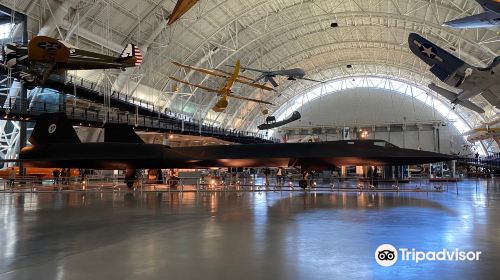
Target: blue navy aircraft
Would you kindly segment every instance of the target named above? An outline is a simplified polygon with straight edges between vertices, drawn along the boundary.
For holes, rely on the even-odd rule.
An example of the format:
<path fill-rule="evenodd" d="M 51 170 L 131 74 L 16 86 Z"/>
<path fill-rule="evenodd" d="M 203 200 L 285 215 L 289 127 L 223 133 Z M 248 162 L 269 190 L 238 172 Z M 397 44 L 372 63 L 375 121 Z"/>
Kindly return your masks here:
<path fill-rule="evenodd" d="M 500 0 L 476 0 L 483 8 L 485 11 L 482 13 L 446 22 L 442 25 L 448 26 L 454 28 L 488 28 L 500 26 Z"/>
<path fill-rule="evenodd" d="M 429 84 L 429 88 L 451 101 L 453 105 L 459 104 L 478 113 L 484 113 L 484 110 L 467 99 L 469 99 L 480 94 L 492 105 L 500 109 L 500 87 L 498 71 L 498 67 L 500 60 L 500 56 L 497 56 L 488 66 L 483 68 L 470 65 L 457 57 L 434 44 L 428 40 L 417 34 L 411 33 L 408 39 L 410 49 L 414 54 L 431 67 L 430 70 L 435 76 L 448 85 L 457 89 L 457 92 L 450 91 L 433 83 Z"/>

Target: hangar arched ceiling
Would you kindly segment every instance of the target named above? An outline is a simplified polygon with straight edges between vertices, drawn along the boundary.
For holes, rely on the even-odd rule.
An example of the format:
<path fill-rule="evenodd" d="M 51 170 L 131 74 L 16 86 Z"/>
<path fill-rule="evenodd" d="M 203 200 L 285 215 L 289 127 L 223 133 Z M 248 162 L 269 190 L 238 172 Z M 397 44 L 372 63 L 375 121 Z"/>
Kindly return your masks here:
<path fill-rule="evenodd" d="M 260 120 L 261 107 L 246 101 L 232 100 L 224 113 L 211 112 L 211 108 L 217 99 L 215 95 L 183 86 L 180 91 L 192 94 L 171 93 L 174 84 L 168 79 L 170 75 L 217 88 L 221 81 L 193 72 L 186 72 L 171 64 L 170 60 L 203 67 L 213 67 L 230 70 L 229 65 L 240 59 L 244 66 L 267 69 L 303 67 L 310 78 L 328 81 L 344 77 L 369 76 L 392 77 L 425 87 L 430 81 L 437 81 L 428 71 L 428 67 L 417 59 L 408 49 L 407 40 L 409 32 L 417 32 L 451 51 L 469 63 L 483 66 L 500 53 L 500 37 L 497 30 L 485 29 L 455 30 L 442 26 L 442 22 L 480 12 L 481 8 L 475 1 L 459 0 L 268 0 L 202 0 L 172 26 L 167 27 L 166 18 L 175 5 L 175 0 L 148 0 L 144 1 L 122 0 L 39 0 L 1 0 L 2 4 L 28 14 L 30 35 L 42 34 L 62 38 L 79 47 L 104 52 L 120 52 L 123 45 L 131 41 L 137 43 L 145 54 L 145 62 L 140 68 L 122 73 L 106 72 L 107 78 L 102 80 L 102 72 L 84 73 L 89 78 L 112 84 L 115 88 L 154 102 L 163 107 L 224 126 L 252 130 Z M 278 106 L 269 108 L 271 112 L 292 97 L 313 87 L 314 83 L 299 81 L 283 81 L 276 94 L 245 87 L 237 88 L 239 94 L 267 100 Z M 481 117 L 465 109 L 458 108 L 460 114 L 466 118 L 489 119 L 493 114 L 493 109 L 480 96 L 473 101 L 487 109 L 487 114 Z M 339 27 L 331 27 L 331 22 L 336 22 Z M 345 68 L 350 63 L 353 68 Z"/>

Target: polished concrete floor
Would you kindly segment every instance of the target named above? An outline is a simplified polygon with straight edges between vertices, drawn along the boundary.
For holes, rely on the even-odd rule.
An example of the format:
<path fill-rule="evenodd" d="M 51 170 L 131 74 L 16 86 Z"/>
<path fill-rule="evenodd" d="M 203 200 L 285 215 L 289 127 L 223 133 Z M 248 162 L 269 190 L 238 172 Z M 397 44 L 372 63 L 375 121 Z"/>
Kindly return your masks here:
<path fill-rule="evenodd" d="M 431 193 L 324 192 L 188 193 L 67 192 L 49 193 L 0 193 L 0 279 L 264 279 L 460 279 L 498 279 L 500 275 L 500 183 L 491 181 L 480 181 L 476 187 L 476 181 L 460 182 L 458 195 L 453 186 L 447 192 Z M 391 267 L 381 267 L 374 260 L 375 249 L 382 243 L 423 250 L 461 249 L 482 251 L 481 260 L 476 262 L 446 262 L 397 263 Z"/>

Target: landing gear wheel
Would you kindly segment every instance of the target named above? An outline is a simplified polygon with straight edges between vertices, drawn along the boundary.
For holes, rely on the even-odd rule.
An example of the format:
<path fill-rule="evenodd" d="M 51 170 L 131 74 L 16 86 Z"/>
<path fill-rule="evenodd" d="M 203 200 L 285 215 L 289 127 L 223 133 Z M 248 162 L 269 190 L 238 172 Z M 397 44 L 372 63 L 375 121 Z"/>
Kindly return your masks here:
<path fill-rule="evenodd" d="M 127 181 L 126 184 L 126 185 L 130 191 L 131 190 L 133 189 L 134 181 Z"/>

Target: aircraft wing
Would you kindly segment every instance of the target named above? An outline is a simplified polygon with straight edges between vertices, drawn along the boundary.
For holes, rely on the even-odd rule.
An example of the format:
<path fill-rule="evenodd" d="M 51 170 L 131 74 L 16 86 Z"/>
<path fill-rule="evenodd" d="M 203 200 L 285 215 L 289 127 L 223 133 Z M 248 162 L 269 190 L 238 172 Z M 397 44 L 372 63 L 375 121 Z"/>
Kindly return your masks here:
<path fill-rule="evenodd" d="M 456 103 L 457 104 L 458 104 L 469 109 L 478 113 L 481 114 L 485 112 L 484 110 L 470 101 L 466 100 L 461 100 Z"/>
<path fill-rule="evenodd" d="M 28 46 L 28 59 L 34 61 L 44 62 L 49 63 L 66 63 L 70 55 L 70 49 L 62 43 L 55 39 L 50 37 L 44 36 L 36 36 L 29 41 Z"/>
<path fill-rule="evenodd" d="M 219 69 L 215 69 L 212 71 L 219 72 L 228 76 L 228 77 L 232 75 L 233 74 Z M 246 80 L 250 82 L 253 82 L 253 79 L 242 75 L 238 75 L 238 78 L 244 80 Z"/>
<path fill-rule="evenodd" d="M 270 90 L 275 91 L 275 90 L 267 86 L 256 83 L 257 81 L 261 79 L 253 80 L 253 79 L 239 74 L 236 80 L 236 82 L 248 85 L 266 90 Z M 226 72 L 222 70 L 218 69 L 217 69 L 212 70 L 227 75 L 228 79 L 232 73 Z M 235 66 L 230 66 L 233 67 Z"/>
<path fill-rule="evenodd" d="M 230 94 L 229 94 L 226 96 L 233 98 L 255 102 L 264 104 L 273 105 L 272 103 L 265 101 L 257 99 L 249 98 L 236 95 Z"/>
<path fill-rule="evenodd" d="M 197 87 L 205 90 L 210 92 L 219 93 L 219 90 L 214 89 L 206 87 L 201 85 L 189 83 L 189 82 L 175 78 L 176 77 L 169 76 L 170 79 L 175 81 L 181 83 L 191 86 Z"/>
<path fill-rule="evenodd" d="M 462 135 L 464 136 L 468 136 L 477 134 L 481 132 L 488 132 L 489 130 L 488 128 L 484 127 L 479 127 L 472 129 L 463 133 Z"/>
<path fill-rule="evenodd" d="M 308 78 L 302 77 L 303 78 L 296 77 L 296 79 L 300 79 L 314 82 L 323 83 L 325 82 L 317 80 L 316 80 Z"/>
<path fill-rule="evenodd" d="M 484 110 L 470 101 L 468 100 L 461 100 L 457 98 L 458 96 L 457 94 L 445 89 L 438 86 L 433 83 L 431 83 L 430 85 L 429 83 L 429 88 L 437 93 L 442 96 L 451 101 L 452 104 L 458 104 L 469 109 L 481 114 L 484 113 Z"/>
<path fill-rule="evenodd" d="M 433 83 L 432 83 L 428 85 L 429 88 L 447 99 L 452 102 L 455 102 L 457 99 L 458 94 L 452 92 L 440 87 Z"/>
<path fill-rule="evenodd" d="M 180 67 L 196 71 L 210 75 L 227 79 L 231 78 L 231 75 L 227 74 L 224 72 L 220 70 L 212 70 L 193 66 L 187 65 L 174 61 L 172 61 L 173 64 Z M 244 77 L 245 78 L 238 77 L 235 81 L 239 83 L 245 84 L 265 90 L 271 91 L 275 90 L 271 88 L 264 85 L 257 84 L 250 81 L 246 80 L 248 78 Z"/>
<path fill-rule="evenodd" d="M 443 25 L 448 26 L 454 28 L 484 28 L 495 27 L 500 26 L 500 16 L 494 12 L 490 11 L 487 11 L 482 13 L 462 18 L 457 19 L 450 21 L 444 22 Z"/>
<path fill-rule="evenodd" d="M 416 33 L 410 33 L 408 41 L 410 49 L 414 54 L 431 67 L 430 71 L 442 81 L 452 86 L 456 86 L 457 80 L 463 82 L 465 69 L 471 67 L 471 66 L 455 56 L 429 41 Z"/>
<path fill-rule="evenodd" d="M 180 63 L 175 61 L 170 61 L 175 65 L 184 68 L 207 74 L 210 75 L 217 76 L 215 77 L 229 78 L 230 76 L 230 75 L 216 71 L 208 69 L 192 66 Z"/>
<path fill-rule="evenodd" d="M 269 73 L 272 71 L 266 71 L 258 69 L 245 67 L 241 67 L 241 69 L 247 71 L 247 70 L 250 71 L 262 73 Z"/>
<path fill-rule="evenodd" d="M 269 91 L 274 91 L 276 90 L 272 88 L 264 85 L 259 84 L 252 82 L 246 81 L 239 78 L 238 79 L 237 77 L 236 82 L 248 85 L 254 87 Z"/>

